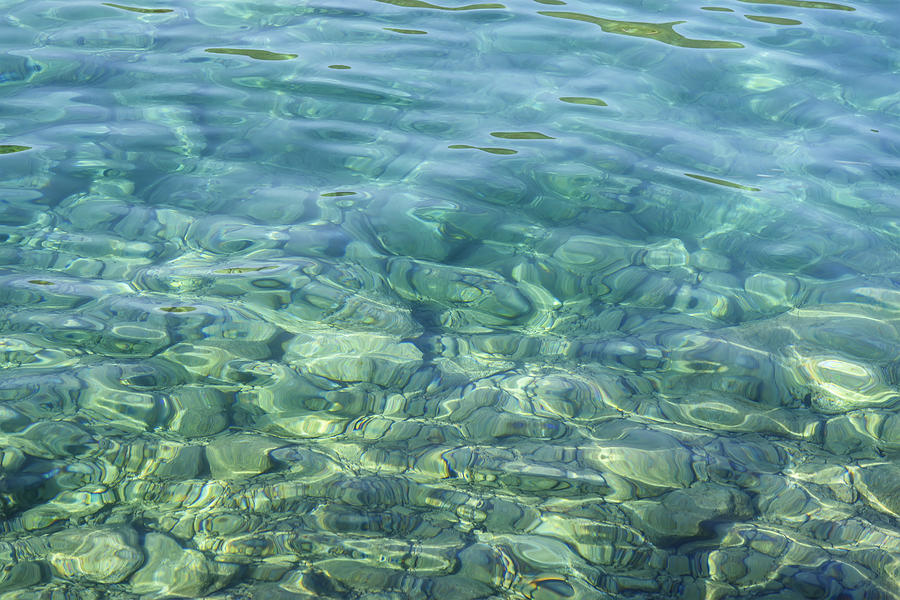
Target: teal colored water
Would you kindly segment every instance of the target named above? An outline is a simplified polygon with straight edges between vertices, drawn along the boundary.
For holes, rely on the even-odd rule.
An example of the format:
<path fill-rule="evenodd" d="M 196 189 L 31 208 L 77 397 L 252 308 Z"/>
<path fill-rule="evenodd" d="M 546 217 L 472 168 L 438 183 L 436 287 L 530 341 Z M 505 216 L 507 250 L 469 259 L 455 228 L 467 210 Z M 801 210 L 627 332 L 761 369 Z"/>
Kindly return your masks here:
<path fill-rule="evenodd" d="M 0 600 L 41 599 L 654 600 L 884 600 L 900 598 L 900 18 L 894 0 L 706 0 L 700 1 L 469 0 L 146 0 L 136 4 L 78 0 L 0 0 Z"/>

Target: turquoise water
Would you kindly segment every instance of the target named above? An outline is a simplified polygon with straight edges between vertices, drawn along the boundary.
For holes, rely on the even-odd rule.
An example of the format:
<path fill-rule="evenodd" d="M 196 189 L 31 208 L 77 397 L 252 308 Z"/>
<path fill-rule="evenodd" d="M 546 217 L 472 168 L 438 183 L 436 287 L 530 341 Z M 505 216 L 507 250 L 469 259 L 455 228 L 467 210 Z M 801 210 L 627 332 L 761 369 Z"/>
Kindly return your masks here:
<path fill-rule="evenodd" d="M 539 1 L 392 0 L 306 1 L 149 0 L 138 5 L 76 0 L 0 1 L 0 600 L 215 598 L 221 600 L 792 599 L 869 600 L 900 598 L 900 41 L 900 15 L 893 0 Z"/>

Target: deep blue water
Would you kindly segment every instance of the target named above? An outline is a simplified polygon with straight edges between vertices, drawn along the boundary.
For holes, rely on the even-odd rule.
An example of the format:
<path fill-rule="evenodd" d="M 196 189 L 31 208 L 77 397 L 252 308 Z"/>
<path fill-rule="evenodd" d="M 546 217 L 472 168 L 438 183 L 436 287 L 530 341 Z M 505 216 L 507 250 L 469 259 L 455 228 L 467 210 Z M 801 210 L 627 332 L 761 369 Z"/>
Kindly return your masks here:
<path fill-rule="evenodd" d="M 243 1 L 205 0 L 124 4 L 77 0 L 0 0 L 0 600 L 215 598 L 219 600 L 345 599 L 350 600 L 760 599 L 879 600 L 900 598 L 900 18 L 895 1 L 728 0 L 717 2 L 519 0 L 465 4 L 455 0 Z"/>

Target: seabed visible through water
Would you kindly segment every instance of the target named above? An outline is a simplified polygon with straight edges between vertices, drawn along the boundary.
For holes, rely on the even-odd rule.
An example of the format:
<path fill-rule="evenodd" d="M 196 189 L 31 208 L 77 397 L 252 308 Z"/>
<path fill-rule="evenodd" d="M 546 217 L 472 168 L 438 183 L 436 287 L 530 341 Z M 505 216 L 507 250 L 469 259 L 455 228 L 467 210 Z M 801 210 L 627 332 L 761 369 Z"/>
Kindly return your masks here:
<path fill-rule="evenodd" d="M 726 0 L 709 3 L 666 0 L 519 0 L 466 4 L 464 0 L 147 0 L 135 5 L 83 0 L 0 0 L 0 600 L 315 600 L 890 600 L 900 598 L 900 56 L 895 0 Z"/>

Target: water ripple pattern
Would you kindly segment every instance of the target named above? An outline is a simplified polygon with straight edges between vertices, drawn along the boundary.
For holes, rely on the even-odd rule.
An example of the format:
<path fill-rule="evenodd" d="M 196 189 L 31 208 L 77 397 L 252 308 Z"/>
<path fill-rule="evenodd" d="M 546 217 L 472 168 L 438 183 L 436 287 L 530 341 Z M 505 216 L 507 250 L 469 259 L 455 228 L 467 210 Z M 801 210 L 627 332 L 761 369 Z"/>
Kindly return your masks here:
<path fill-rule="evenodd" d="M 894 0 L 643 0 L 240 0 L 0 0 L 0 600 L 293 600 L 894 600 L 900 597 L 900 19 Z"/>

